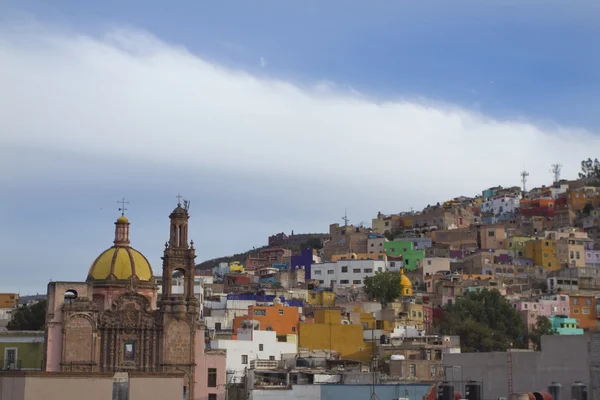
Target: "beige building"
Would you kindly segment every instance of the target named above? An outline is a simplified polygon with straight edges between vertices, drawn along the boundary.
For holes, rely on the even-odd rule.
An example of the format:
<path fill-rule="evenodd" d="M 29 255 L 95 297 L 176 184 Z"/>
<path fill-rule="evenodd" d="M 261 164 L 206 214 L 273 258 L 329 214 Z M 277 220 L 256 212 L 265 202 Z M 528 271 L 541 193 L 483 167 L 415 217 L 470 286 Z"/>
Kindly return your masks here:
<path fill-rule="evenodd" d="M 486 226 L 481 226 L 479 234 L 480 240 L 480 247 L 483 249 L 504 249 L 505 245 L 505 241 L 507 237 L 504 225 L 488 225 Z"/>
<path fill-rule="evenodd" d="M 568 265 L 572 267 L 580 268 L 585 267 L 585 244 L 587 239 L 571 237 L 566 238 L 564 237 L 556 241 L 557 261 L 559 265 Z"/>
<path fill-rule="evenodd" d="M 422 271 L 423 277 L 436 274 L 436 273 L 444 271 L 450 271 L 450 258 L 434 257 L 425 257 L 422 261 Z"/>
<path fill-rule="evenodd" d="M 385 244 L 388 240 L 384 236 L 378 237 L 380 236 L 371 235 L 367 240 L 367 248 L 369 253 L 373 253 L 377 254 L 381 253 L 385 254 Z"/>
<path fill-rule="evenodd" d="M 478 243 L 477 238 L 478 237 L 476 228 L 463 228 L 465 229 L 443 230 L 438 230 L 431 232 L 432 244 L 440 244 L 447 245 L 455 249 L 462 249 L 477 248 Z"/>
<path fill-rule="evenodd" d="M 403 228 L 403 222 L 402 217 L 398 214 L 385 215 L 380 212 L 379 211 L 377 217 L 372 219 L 372 232 L 378 234 L 384 234 L 388 232 L 393 232 L 399 230 Z"/>
<path fill-rule="evenodd" d="M 324 260 L 331 260 L 332 256 L 337 254 L 356 253 L 368 253 L 367 248 L 367 241 L 370 233 L 370 229 L 362 227 L 357 227 L 350 225 L 341 226 L 337 224 L 331 224 L 329 229 L 330 237 L 324 244 L 323 251 Z"/>
<path fill-rule="evenodd" d="M 52 400 L 75 399 L 98 400 L 112 400 L 181 399 L 183 394 L 181 390 L 184 384 L 184 373 L 159 374 L 155 373 L 85 373 L 69 372 L 51 373 L 39 371 L 11 371 L 7 372 L 0 372 L 0 400 Z"/>

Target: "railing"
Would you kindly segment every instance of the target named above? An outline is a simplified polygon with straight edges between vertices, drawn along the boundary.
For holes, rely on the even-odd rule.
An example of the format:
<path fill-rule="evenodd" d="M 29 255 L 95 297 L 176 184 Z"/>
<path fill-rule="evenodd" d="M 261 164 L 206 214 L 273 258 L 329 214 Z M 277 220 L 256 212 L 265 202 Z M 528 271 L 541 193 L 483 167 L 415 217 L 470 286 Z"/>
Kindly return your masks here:
<path fill-rule="evenodd" d="M 275 360 L 252 360 L 250 363 L 250 367 L 251 369 L 262 370 L 267 370 L 278 369 L 280 365 L 279 361 Z"/>
<path fill-rule="evenodd" d="M 21 360 L 0 360 L 0 370 L 5 371 L 16 370 L 20 370 L 21 368 Z"/>

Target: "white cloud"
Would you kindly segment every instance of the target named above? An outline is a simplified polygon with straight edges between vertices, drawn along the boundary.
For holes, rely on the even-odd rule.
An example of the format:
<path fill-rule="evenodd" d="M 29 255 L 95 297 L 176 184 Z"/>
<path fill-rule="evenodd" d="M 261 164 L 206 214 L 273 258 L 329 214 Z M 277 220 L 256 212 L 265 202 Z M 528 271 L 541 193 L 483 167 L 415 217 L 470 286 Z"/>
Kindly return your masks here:
<path fill-rule="evenodd" d="M 408 192 L 425 203 L 462 194 L 472 194 L 493 184 L 519 184 L 519 172 L 524 164 L 529 171 L 531 184 L 549 183 L 549 164 L 559 161 L 564 165 L 563 176 L 575 177 L 581 159 L 593 156 L 590 151 L 600 148 L 599 136 L 577 128 L 539 126 L 526 120 L 502 121 L 451 105 L 409 100 L 377 102 L 362 95 L 336 91 L 334 85 L 319 83 L 307 88 L 283 81 L 264 79 L 209 63 L 180 47 L 169 44 L 143 32 L 131 30 L 113 30 L 103 37 L 70 34 L 36 28 L 25 32 L 0 32 L 0 148 L 7 145 L 37 145 L 49 150 L 66 148 L 84 153 L 183 164 L 195 169 L 208 165 L 231 171 L 276 172 L 283 177 L 318 176 L 337 185 L 348 185 L 360 191 L 378 187 L 401 208 L 426 204 L 401 204 Z"/>

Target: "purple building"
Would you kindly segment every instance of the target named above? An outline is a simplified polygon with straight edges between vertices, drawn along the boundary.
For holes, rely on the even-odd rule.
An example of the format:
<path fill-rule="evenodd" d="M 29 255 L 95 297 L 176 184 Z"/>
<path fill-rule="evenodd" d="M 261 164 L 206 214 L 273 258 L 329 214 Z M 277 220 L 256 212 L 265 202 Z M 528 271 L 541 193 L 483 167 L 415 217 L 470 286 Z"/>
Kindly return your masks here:
<path fill-rule="evenodd" d="M 311 279 L 311 267 L 313 260 L 313 249 L 306 249 L 301 251 L 300 255 L 293 255 L 290 261 L 291 271 L 295 271 L 297 269 L 301 269 L 305 270 L 305 280 Z"/>

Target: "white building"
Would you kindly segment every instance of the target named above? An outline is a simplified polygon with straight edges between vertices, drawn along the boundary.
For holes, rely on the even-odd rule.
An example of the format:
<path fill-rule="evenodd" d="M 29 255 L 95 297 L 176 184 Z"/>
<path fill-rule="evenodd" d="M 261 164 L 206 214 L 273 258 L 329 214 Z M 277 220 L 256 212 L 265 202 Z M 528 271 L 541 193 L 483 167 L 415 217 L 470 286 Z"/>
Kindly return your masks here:
<path fill-rule="evenodd" d="M 200 303 L 200 316 L 202 319 L 203 313 L 204 291 L 205 277 L 199 276 L 194 276 L 194 294 Z M 177 278 L 173 278 L 172 285 L 172 295 L 184 295 L 184 277 L 179 277 Z M 154 276 L 158 289 L 157 291 L 159 298 L 162 294 L 162 276 Z M 212 284 L 212 276 L 210 279 Z"/>
<path fill-rule="evenodd" d="M 494 215 L 498 215 L 515 212 L 519 208 L 520 202 L 519 198 L 512 194 L 505 194 L 492 197 L 487 201 L 483 202 L 481 206 L 481 212 L 490 213 Z"/>
<path fill-rule="evenodd" d="M 341 260 L 334 262 L 329 262 L 317 264 L 313 264 L 311 268 L 311 273 L 312 279 L 318 280 L 321 285 L 330 287 L 332 284 L 339 287 L 352 286 L 360 287 L 364 286 L 364 279 L 369 276 L 373 275 L 377 272 L 387 271 L 387 262 L 382 260 L 354 260 Z"/>
<path fill-rule="evenodd" d="M 287 335 L 288 340 L 293 337 L 295 341 L 282 342 L 278 341 L 276 331 L 268 331 L 254 330 L 252 326 L 248 327 L 239 329 L 237 335 L 237 340 L 225 339 L 211 340 L 211 349 L 223 349 L 227 350 L 226 357 L 227 383 L 232 383 L 241 382 L 247 368 L 250 368 L 251 361 L 256 360 L 272 360 L 277 361 L 281 360 L 283 354 L 297 354 L 297 335 Z M 253 321 L 246 321 L 250 323 Z"/>

